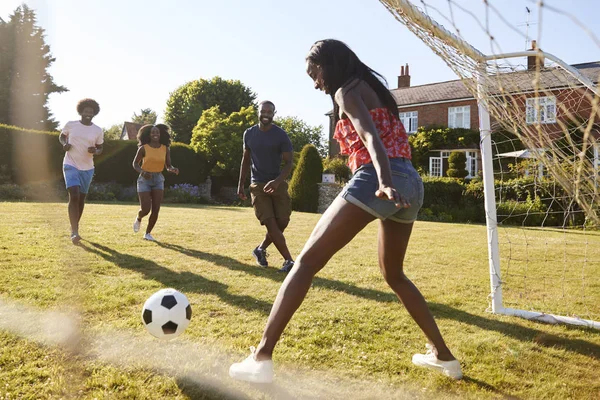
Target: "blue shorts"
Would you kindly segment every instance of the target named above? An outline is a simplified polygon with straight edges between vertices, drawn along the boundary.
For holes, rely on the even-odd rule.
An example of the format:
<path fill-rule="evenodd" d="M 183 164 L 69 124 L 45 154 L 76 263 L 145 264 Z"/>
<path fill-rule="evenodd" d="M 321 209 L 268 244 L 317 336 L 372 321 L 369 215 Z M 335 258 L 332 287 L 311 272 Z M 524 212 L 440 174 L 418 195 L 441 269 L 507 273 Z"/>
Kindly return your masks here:
<path fill-rule="evenodd" d="M 379 183 L 375 169 L 372 163 L 364 164 L 356 170 L 352 178 L 347 184 L 339 195 L 347 201 L 359 207 L 375 217 L 384 220 L 388 219 L 399 223 L 413 223 L 417 218 L 417 214 L 423 203 L 424 189 L 422 179 L 414 168 L 410 160 L 402 158 L 391 158 L 390 162 L 393 184 L 398 193 L 402 195 L 411 204 L 409 208 L 398 209 L 392 201 L 378 198 L 375 194 L 379 187 Z"/>
<path fill-rule="evenodd" d="M 89 189 L 94 173 L 94 168 L 87 170 L 80 170 L 71 165 L 63 164 L 63 172 L 65 183 L 67 189 L 71 187 L 78 186 L 80 187 L 79 191 L 84 194 L 88 193 Z"/>
<path fill-rule="evenodd" d="M 164 190 L 164 183 L 165 179 L 161 171 L 156 173 L 148 173 L 152 175 L 150 179 L 145 178 L 140 174 L 137 180 L 137 189 L 138 193 L 143 192 L 150 192 L 153 190 Z"/>

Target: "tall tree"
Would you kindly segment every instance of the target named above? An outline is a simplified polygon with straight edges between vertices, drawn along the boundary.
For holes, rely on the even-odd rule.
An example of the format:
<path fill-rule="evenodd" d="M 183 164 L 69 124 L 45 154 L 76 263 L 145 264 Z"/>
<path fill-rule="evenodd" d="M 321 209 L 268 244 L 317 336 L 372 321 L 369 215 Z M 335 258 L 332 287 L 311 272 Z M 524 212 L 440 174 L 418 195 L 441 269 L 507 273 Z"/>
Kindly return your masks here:
<path fill-rule="evenodd" d="M 146 124 L 155 124 L 157 119 L 157 115 L 156 112 L 149 108 L 146 108 L 141 110 L 139 115 L 134 112 L 133 116 L 132 117 L 132 122 L 139 124 L 145 125 Z"/>
<path fill-rule="evenodd" d="M 211 169 L 211 175 L 224 177 L 229 184 L 234 184 L 238 180 L 240 164 L 243 153 L 243 134 L 246 129 L 258 123 L 258 116 L 254 107 L 245 107 L 236 112 L 228 114 L 221 112 L 217 105 L 208 109 L 203 113 L 194 129 L 191 144 L 196 151 L 205 156 Z"/>
<path fill-rule="evenodd" d="M 219 106 L 220 112 L 228 115 L 245 107 L 253 106 L 256 99 L 256 94 L 238 80 L 225 80 L 219 77 L 215 77 L 210 80 L 201 79 L 189 82 L 176 89 L 169 97 L 165 113 L 165 122 L 171 126 L 174 140 L 179 142 L 190 143 L 193 130 L 204 111 L 214 106 Z"/>
<path fill-rule="evenodd" d="M 0 22 L 0 122 L 31 129 L 46 130 L 54 130 L 59 126 L 53 118 L 47 105 L 49 95 L 53 93 L 59 93 L 67 91 L 65 87 L 56 85 L 47 70 L 56 59 L 51 55 L 49 46 L 45 43 L 44 30 L 38 26 L 34 10 L 23 4 L 16 9 L 7 22 Z"/>

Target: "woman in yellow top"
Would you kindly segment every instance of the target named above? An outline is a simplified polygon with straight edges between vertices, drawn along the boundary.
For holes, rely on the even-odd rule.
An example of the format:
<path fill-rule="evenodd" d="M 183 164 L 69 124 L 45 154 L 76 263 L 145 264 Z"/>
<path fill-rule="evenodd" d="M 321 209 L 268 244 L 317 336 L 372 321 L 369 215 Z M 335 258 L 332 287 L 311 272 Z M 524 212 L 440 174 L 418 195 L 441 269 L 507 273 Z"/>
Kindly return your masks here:
<path fill-rule="evenodd" d="M 164 177 L 161 173 L 166 166 L 167 171 L 178 174 L 179 170 L 171 165 L 170 150 L 170 141 L 169 127 L 163 124 L 153 125 L 148 124 L 140 128 L 137 137 L 139 147 L 133 162 L 133 168 L 140 173 L 137 182 L 137 188 L 140 204 L 140 209 L 133 224 L 133 230 L 137 233 L 140 228 L 142 218 L 151 212 L 144 239 L 154 241 L 151 232 L 157 220 L 164 191 Z"/>

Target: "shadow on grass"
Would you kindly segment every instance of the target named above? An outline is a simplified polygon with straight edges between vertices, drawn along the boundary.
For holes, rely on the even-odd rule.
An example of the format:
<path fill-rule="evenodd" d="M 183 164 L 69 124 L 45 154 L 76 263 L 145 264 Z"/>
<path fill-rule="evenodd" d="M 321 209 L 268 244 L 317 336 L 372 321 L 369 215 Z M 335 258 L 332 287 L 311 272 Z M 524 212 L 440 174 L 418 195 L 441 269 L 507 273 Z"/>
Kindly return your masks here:
<path fill-rule="evenodd" d="M 274 268 L 264 268 L 252 265 L 244 264 L 233 258 L 225 256 L 187 248 L 174 244 L 162 242 L 156 242 L 156 244 L 164 248 L 179 252 L 185 255 L 210 262 L 223 267 L 236 271 L 241 271 L 254 276 L 267 278 L 282 283 L 287 275 Z M 391 292 L 383 292 L 378 290 L 362 288 L 346 283 L 316 276 L 313 280 L 313 286 L 327 289 L 348 294 L 354 296 L 381 302 L 397 303 L 399 299 Z"/>
<path fill-rule="evenodd" d="M 217 296 L 223 301 L 236 307 L 250 311 L 258 311 L 267 316 L 273 304 L 247 296 L 228 293 L 228 286 L 220 282 L 207 279 L 200 275 L 189 272 L 176 272 L 162 266 L 151 260 L 136 256 L 119 252 L 108 247 L 92 242 L 83 239 L 80 243 L 80 247 L 89 252 L 99 256 L 121 268 L 132 270 L 141 273 L 148 279 L 155 280 L 162 283 L 166 287 L 172 287 L 184 292 L 190 292 L 206 294 L 213 294 Z M 91 246 L 86 246 L 87 242 Z"/>
<path fill-rule="evenodd" d="M 428 303 L 432 312 L 437 319 L 450 319 L 476 326 L 485 330 L 494 331 L 524 342 L 534 342 L 542 346 L 560 348 L 600 360 L 600 345 L 578 339 L 569 339 L 550 334 L 540 330 L 513 323 L 498 320 L 493 316 L 489 318 L 477 315 L 440 303 Z M 229 257 L 187 248 L 174 244 L 156 242 L 161 247 L 179 252 L 186 255 L 208 261 L 233 270 L 240 271 L 256 276 L 265 277 L 281 283 L 286 276 L 272 268 L 264 268 L 249 266 Z M 388 303 L 395 303 L 399 302 L 397 298 L 393 292 L 383 292 L 378 290 L 362 288 L 342 282 L 317 277 L 313 281 L 314 286 L 348 294 L 370 300 Z M 566 325 L 567 329 L 582 329 Z"/>
<path fill-rule="evenodd" d="M 498 332 L 524 342 L 535 342 L 542 346 L 560 348 L 600 360 L 600 346 L 580 339 L 569 339 L 546 333 L 542 330 L 527 327 L 517 324 L 498 320 L 494 317 L 488 318 L 473 314 L 447 305 L 436 303 L 429 303 L 430 309 L 436 318 L 450 319 L 476 326 L 485 330 Z M 282 282 L 286 276 L 274 269 L 249 266 L 229 257 L 187 248 L 174 244 L 156 242 L 160 246 L 193 257 L 208 261 L 233 270 L 242 271 L 255 276 L 265 277 L 277 281 Z M 378 290 L 362 288 L 342 282 L 317 277 L 313 281 L 314 286 L 336 291 L 379 302 L 395 303 L 399 301 L 392 292 L 383 292 Z M 567 329 L 581 329 L 566 325 Z"/>
<path fill-rule="evenodd" d="M 600 345 L 579 339 L 570 339 L 547 333 L 542 330 L 532 328 L 513 323 L 502 321 L 493 318 L 488 318 L 473 314 L 467 312 L 450 306 L 438 303 L 428 303 L 429 306 L 436 319 L 449 319 L 475 326 L 488 331 L 494 331 L 518 340 L 525 342 L 532 342 L 544 347 L 563 349 L 567 351 L 576 353 L 596 359 L 600 359 Z M 567 325 L 563 325 L 565 328 L 582 330 L 582 328 L 574 327 Z M 598 334 L 595 330 L 590 329 L 585 331 L 594 334 Z M 537 321 L 537 324 L 548 325 Z"/>

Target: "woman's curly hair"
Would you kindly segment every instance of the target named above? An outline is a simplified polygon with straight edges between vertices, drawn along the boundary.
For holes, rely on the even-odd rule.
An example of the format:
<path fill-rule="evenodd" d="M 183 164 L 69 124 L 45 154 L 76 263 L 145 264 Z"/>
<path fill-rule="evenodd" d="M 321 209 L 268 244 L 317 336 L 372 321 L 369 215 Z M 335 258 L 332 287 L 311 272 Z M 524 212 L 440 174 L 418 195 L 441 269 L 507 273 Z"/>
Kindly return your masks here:
<path fill-rule="evenodd" d="M 171 142 L 171 139 L 168 126 L 164 124 L 158 124 L 154 125 L 148 124 L 141 127 L 138 132 L 137 137 L 139 147 L 149 143 L 150 143 L 151 139 L 150 134 L 151 130 L 155 127 L 159 129 L 160 133 L 159 143 L 169 147 Z"/>

